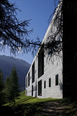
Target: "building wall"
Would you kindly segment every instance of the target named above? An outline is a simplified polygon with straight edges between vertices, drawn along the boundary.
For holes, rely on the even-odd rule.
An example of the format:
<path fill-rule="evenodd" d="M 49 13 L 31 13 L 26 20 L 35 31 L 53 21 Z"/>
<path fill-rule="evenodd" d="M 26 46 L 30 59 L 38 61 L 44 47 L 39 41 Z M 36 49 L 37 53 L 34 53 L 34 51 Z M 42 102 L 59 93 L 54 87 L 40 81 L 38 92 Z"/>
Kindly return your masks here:
<path fill-rule="evenodd" d="M 40 47 L 34 59 L 28 72 L 29 74 L 30 72 L 30 86 L 28 86 L 28 74 L 26 76 L 26 94 L 27 96 L 31 96 L 41 98 L 46 98 L 50 97 L 55 98 L 63 98 L 63 78 L 62 74 L 63 70 L 62 65 L 62 51 L 58 54 L 60 55 L 53 55 L 52 57 L 50 56 L 44 51 L 45 54 L 44 59 L 44 73 L 45 74 L 41 75 L 42 76 L 38 78 L 38 74 L 40 70 L 38 70 L 38 53 L 39 53 L 41 49 Z M 56 30 L 55 26 L 53 26 L 53 21 L 55 16 L 53 16 L 53 18 L 49 26 L 42 42 L 46 43 L 48 37 L 53 34 Z M 35 63 L 35 69 L 34 73 L 35 77 L 35 80 L 32 84 L 32 68 L 34 61 Z M 56 76 L 58 73 L 58 83 L 56 86 Z M 49 80 L 51 77 L 51 87 L 49 87 Z M 46 88 L 44 88 L 44 83 L 46 83 Z M 58 35 L 56 39 L 57 39 L 59 35 Z M 42 82 L 42 87 L 41 85 Z M 56 16 L 56 13 L 55 14 Z M 41 61 L 41 58 L 40 59 Z"/>
<path fill-rule="evenodd" d="M 63 87 L 62 89 L 63 84 L 62 69 L 62 58 L 61 58 L 58 56 L 54 56 L 50 59 L 48 61 L 47 57 L 44 57 L 44 73 L 39 79 L 38 76 L 38 59 L 37 55 L 35 61 L 34 59 L 35 65 L 35 80 L 32 84 L 32 64 L 28 73 L 30 72 L 30 86 L 28 86 L 28 75 L 27 73 L 26 80 L 27 84 L 26 89 L 26 95 L 28 96 L 32 96 L 32 85 L 33 87 L 33 97 L 45 98 L 49 97 L 56 98 L 62 98 L 63 96 Z M 42 81 L 42 96 L 39 96 L 38 93 L 38 83 L 41 79 Z M 56 85 L 56 78 L 55 80 L 57 73 L 59 77 L 57 78 L 59 78 L 58 81 L 58 85 Z M 49 87 L 49 78 L 51 78 L 51 87 Z M 46 88 L 44 88 L 44 81 L 46 81 Z"/>

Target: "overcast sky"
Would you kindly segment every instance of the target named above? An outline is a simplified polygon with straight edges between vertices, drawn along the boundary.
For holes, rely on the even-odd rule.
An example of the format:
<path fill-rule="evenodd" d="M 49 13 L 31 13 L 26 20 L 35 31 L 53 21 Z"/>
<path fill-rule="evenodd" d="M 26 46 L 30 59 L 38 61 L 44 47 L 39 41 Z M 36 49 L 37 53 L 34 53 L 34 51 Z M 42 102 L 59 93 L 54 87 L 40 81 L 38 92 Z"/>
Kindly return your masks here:
<path fill-rule="evenodd" d="M 17 18 L 22 21 L 24 20 L 28 20 L 31 19 L 29 26 L 28 30 L 29 29 L 33 29 L 33 31 L 30 35 L 31 40 L 32 39 L 36 39 L 37 37 L 41 38 L 39 39 L 42 40 L 45 34 L 49 24 L 48 21 L 48 20 L 50 16 L 53 12 L 55 7 L 54 2 L 54 0 L 8 0 L 12 3 L 15 3 L 15 6 L 21 10 L 21 12 L 19 11 L 17 11 Z M 10 55 L 15 57 L 18 58 L 22 59 L 26 61 L 31 64 L 34 58 L 31 53 L 26 54 L 22 53 L 18 54 L 15 56 L 11 54 L 10 53 L 9 49 L 5 48 L 4 51 L 0 51 L 0 55 L 5 55 L 10 56 Z"/>

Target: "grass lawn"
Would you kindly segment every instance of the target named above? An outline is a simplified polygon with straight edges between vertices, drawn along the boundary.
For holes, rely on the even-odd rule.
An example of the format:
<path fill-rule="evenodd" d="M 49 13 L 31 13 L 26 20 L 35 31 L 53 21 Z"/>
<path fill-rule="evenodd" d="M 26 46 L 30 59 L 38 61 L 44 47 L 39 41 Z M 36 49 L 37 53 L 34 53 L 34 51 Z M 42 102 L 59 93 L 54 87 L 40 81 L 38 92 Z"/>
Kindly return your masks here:
<path fill-rule="evenodd" d="M 25 91 L 21 92 L 19 97 L 15 99 L 15 106 L 13 102 L 5 104 L 1 107 L 0 112 L 0 113 L 5 114 L 8 116 L 77 116 L 77 102 L 70 102 L 70 100 L 68 99 L 58 99 L 46 98 L 42 99 L 31 97 L 25 95 Z"/>

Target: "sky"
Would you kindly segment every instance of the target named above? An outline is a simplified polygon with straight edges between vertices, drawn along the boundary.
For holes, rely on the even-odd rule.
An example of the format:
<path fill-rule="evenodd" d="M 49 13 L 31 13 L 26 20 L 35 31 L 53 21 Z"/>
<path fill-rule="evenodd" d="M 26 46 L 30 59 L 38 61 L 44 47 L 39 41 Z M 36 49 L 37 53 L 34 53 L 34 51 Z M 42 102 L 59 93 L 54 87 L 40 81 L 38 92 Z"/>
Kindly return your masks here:
<path fill-rule="evenodd" d="M 17 8 L 21 10 L 21 12 L 17 10 L 17 18 L 21 21 L 26 20 L 30 20 L 30 23 L 28 28 L 29 30 L 33 29 L 33 32 L 29 35 L 29 39 L 30 38 L 34 40 L 38 37 L 41 39 L 39 40 L 43 40 L 45 34 L 49 25 L 49 22 L 48 21 L 50 16 L 53 12 L 55 8 L 54 0 L 9 0 L 11 4 L 12 3 L 15 3 L 15 5 Z M 5 47 L 5 50 L 4 48 L 1 52 L 0 50 L 0 55 L 3 55 L 12 56 L 16 58 L 22 59 L 31 64 L 34 58 L 34 57 L 31 52 L 27 53 L 24 53 L 20 52 L 19 54 L 13 55 L 14 54 L 10 53 L 10 50 Z"/>

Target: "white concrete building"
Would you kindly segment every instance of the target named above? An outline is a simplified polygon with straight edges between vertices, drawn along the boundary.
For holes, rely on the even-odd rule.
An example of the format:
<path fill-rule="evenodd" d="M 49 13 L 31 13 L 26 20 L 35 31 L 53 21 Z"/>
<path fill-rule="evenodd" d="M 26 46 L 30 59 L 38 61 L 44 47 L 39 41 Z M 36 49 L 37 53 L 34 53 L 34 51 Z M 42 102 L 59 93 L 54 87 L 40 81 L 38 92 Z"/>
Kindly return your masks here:
<path fill-rule="evenodd" d="M 63 98 L 63 82 L 62 69 L 63 71 L 62 66 L 63 68 L 62 63 L 62 50 L 59 55 L 60 56 L 54 55 L 52 57 L 47 54 L 44 49 L 39 48 L 39 49 L 33 61 L 27 74 L 25 79 L 26 85 L 26 94 L 27 96 L 31 96 L 41 98 L 46 98 L 50 97 L 55 98 Z M 53 21 L 58 9 L 57 7 L 57 9 L 48 28 L 46 33 L 42 42 L 46 43 L 48 37 L 53 34 L 56 30 L 56 28 L 57 27 L 53 26 Z M 58 35 L 56 39 L 58 39 L 59 35 Z"/>

